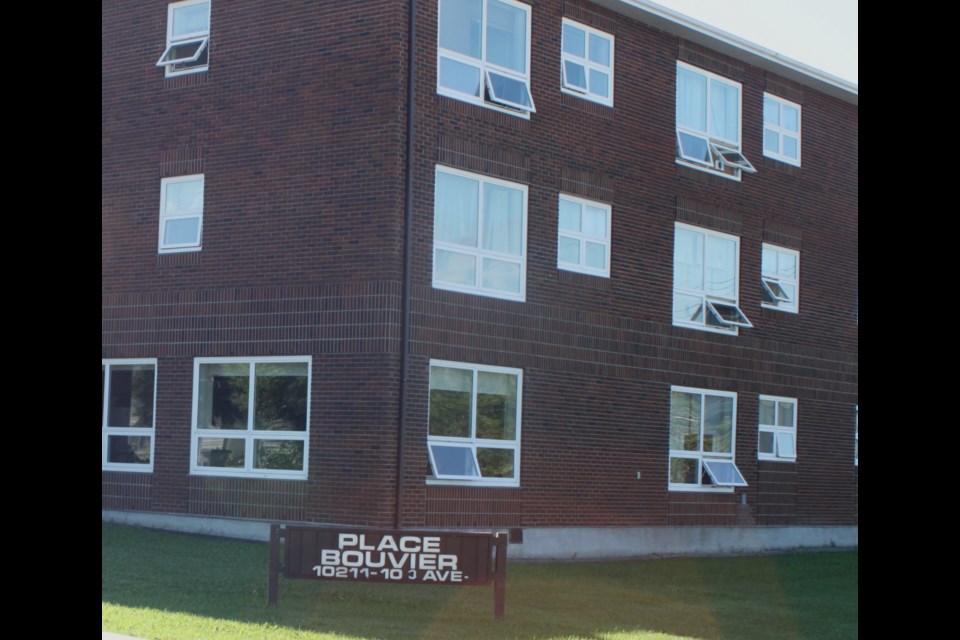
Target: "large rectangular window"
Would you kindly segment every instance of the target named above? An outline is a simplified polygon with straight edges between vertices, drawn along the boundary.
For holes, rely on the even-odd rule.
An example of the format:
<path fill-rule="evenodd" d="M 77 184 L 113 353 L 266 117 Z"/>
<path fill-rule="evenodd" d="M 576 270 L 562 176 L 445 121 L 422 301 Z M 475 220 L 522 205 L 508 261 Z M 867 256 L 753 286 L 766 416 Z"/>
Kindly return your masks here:
<path fill-rule="evenodd" d="M 788 398 L 760 395 L 759 400 L 759 414 L 758 455 L 759 459 L 795 461 L 797 457 L 796 448 L 796 438 L 797 402 L 795 398 Z"/>
<path fill-rule="evenodd" d="M 163 178 L 161 184 L 160 219 L 159 242 L 158 249 L 159 253 L 168 253 L 200 250 L 201 245 L 204 199 L 204 174 Z"/>
<path fill-rule="evenodd" d="M 191 472 L 196 474 L 242 476 L 306 478 L 309 440 L 311 361 L 310 357 L 264 357 L 260 358 L 199 358 L 195 360 L 194 371 L 193 427 Z"/>
<path fill-rule="evenodd" d="M 157 361 L 153 359 L 126 359 L 122 360 L 102 360 L 102 469 L 148 472 L 153 470 L 153 460 Z"/>
<path fill-rule="evenodd" d="M 435 198 L 433 287 L 516 300 L 525 300 L 527 190 L 525 186 L 439 166 L 436 171 Z"/>
<path fill-rule="evenodd" d="M 210 26 L 210 12 L 211 4 L 209 0 L 187 0 L 170 4 L 168 8 L 166 48 L 156 64 L 165 68 L 165 76 L 169 77 L 207 71 L 208 61 Z"/>
<path fill-rule="evenodd" d="M 498 107 L 525 114 L 535 111 L 530 89 L 530 64 L 531 6 L 512 0 L 439 0 L 437 89 L 440 94 L 478 104 Z"/>
<path fill-rule="evenodd" d="M 683 224 L 675 223 L 673 324 L 694 327 L 719 332 L 736 333 L 739 327 L 753 327 L 738 306 L 739 256 L 739 237 L 729 235 Z"/>
<path fill-rule="evenodd" d="M 703 168 L 738 179 L 741 171 L 755 172 L 754 166 L 741 154 L 741 84 L 692 66 L 678 62 L 677 69 L 676 129 L 677 133 L 677 157 L 680 162 L 699 168 Z"/>
<path fill-rule="evenodd" d="M 434 481 L 447 481 L 495 486 L 519 486 L 521 397 L 522 393 L 522 370 L 435 360 L 431 361 L 428 436 L 428 453 Z"/>
<path fill-rule="evenodd" d="M 562 90 L 608 106 L 613 106 L 613 68 L 614 40 L 613 36 L 565 18 L 562 24 Z"/>
<path fill-rule="evenodd" d="M 746 486 L 746 482 L 735 464 L 736 418 L 736 393 L 702 390 L 683 387 L 671 387 L 669 486 L 670 490 L 702 490 Z"/>
<path fill-rule="evenodd" d="M 763 104 L 763 149 L 764 155 L 793 165 L 800 166 L 800 126 L 801 106 L 765 92 Z"/>

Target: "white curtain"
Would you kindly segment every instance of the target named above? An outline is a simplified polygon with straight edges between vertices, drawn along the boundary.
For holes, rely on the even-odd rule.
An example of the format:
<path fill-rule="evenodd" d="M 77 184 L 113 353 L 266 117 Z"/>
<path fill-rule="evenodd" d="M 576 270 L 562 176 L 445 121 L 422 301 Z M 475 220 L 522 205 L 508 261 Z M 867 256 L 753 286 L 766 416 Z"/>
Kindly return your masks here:
<path fill-rule="evenodd" d="M 520 8 L 506 4 L 497 0 L 488 0 L 486 61 L 522 74 L 526 74 L 526 54 L 527 50 L 526 37 L 526 26 L 527 12 Z"/>
<path fill-rule="evenodd" d="M 435 214 L 436 238 L 441 241 L 475 248 L 478 244 L 479 181 L 462 176 L 438 171 L 436 179 Z"/>
<path fill-rule="evenodd" d="M 677 124 L 696 131 L 706 132 L 707 128 L 706 119 L 707 86 L 706 77 L 683 68 L 678 68 L 677 75 Z"/>
<path fill-rule="evenodd" d="M 739 144 L 739 91 L 735 86 L 715 80 L 711 80 L 710 93 L 711 126 L 710 135 Z"/>
<path fill-rule="evenodd" d="M 522 192 L 518 190 L 499 185 L 489 183 L 484 185 L 484 197 L 485 203 L 483 215 L 483 249 L 519 256 L 522 254 L 522 227 L 523 211 Z"/>

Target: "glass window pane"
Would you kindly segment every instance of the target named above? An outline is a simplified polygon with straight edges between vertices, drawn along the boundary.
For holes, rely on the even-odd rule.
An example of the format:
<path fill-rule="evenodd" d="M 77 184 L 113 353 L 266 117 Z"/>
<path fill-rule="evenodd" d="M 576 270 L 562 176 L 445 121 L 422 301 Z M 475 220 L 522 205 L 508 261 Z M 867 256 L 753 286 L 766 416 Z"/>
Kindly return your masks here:
<path fill-rule="evenodd" d="M 578 265 L 580 264 L 580 240 L 564 236 L 560 236 L 559 241 L 559 259 L 561 262 Z"/>
<path fill-rule="evenodd" d="M 438 171 L 436 176 L 435 211 L 436 237 L 441 241 L 476 248 L 478 240 L 479 196 L 479 181 L 463 176 Z"/>
<path fill-rule="evenodd" d="M 778 256 L 778 252 L 771 248 L 763 247 L 762 252 L 762 275 L 766 276 L 777 277 L 778 273 L 777 260 Z"/>
<path fill-rule="evenodd" d="M 480 96 L 481 78 L 480 68 L 450 58 L 442 57 L 440 61 L 439 76 L 439 84 L 443 87 L 462 93 L 478 97 Z"/>
<path fill-rule="evenodd" d="M 705 395 L 703 452 L 732 453 L 733 399 L 728 397 Z"/>
<path fill-rule="evenodd" d="M 794 413 L 795 405 L 791 402 L 786 402 L 782 401 L 778 403 L 778 426 L 785 427 L 794 427 Z"/>
<path fill-rule="evenodd" d="M 246 430 L 248 417 L 249 373 L 249 364 L 201 364 L 199 368 L 198 396 L 198 416 L 197 429 L 231 429 Z"/>
<path fill-rule="evenodd" d="M 796 280 L 797 276 L 796 261 L 796 255 L 788 252 L 779 252 L 778 259 L 778 264 L 777 275 L 781 278 L 792 280 Z"/>
<path fill-rule="evenodd" d="M 153 365 L 110 365 L 110 392 L 107 423 L 107 427 L 136 427 L 145 428 L 153 426 L 154 404 L 154 379 L 155 371 Z"/>
<path fill-rule="evenodd" d="M 179 218 L 166 221 L 164 225 L 164 234 L 163 245 L 195 244 L 199 242 L 200 217 L 191 217 L 189 218 Z"/>
<path fill-rule="evenodd" d="M 734 240 L 713 235 L 707 235 L 705 241 L 705 292 L 711 295 L 732 299 L 736 297 L 736 277 L 737 244 Z"/>
<path fill-rule="evenodd" d="M 610 42 L 607 38 L 600 37 L 594 34 L 590 34 L 589 41 L 589 59 L 593 62 L 606 66 L 610 66 Z"/>
<path fill-rule="evenodd" d="M 703 234 L 678 226 L 675 233 L 674 272 L 674 286 L 698 290 L 703 290 Z"/>
<path fill-rule="evenodd" d="M 778 133 L 769 129 L 765 129 L 763 133 L 763 140 L 764 150 L 774 153 L 779 153 L 779 145 L 780 137 Z"/>
<path fill-rule="evenodd" d="M 491 183 L 484 183 L 483 239 L 482 244 L 484 249 L 520 256 L 522 252 L 523 242 L 523 191 Z"/>
<path fill-rule="evenodd" d="M 522 8 L 506 4 L 497 0 L 489 0 L 487 7 L 487 43 L 486 54 L 488 62 L 510 69 L 522 74 L 526 74 L 526 56 L 527 52 L 526 37 L 526 26 L 527 12 Z"/>
<path fill-rule="evenodd" d="M 172 25 L 171 32 L 174 38 L 187 34 L 200 32 L 209 30 L 209 3 L 198 4 L 175 8 L 172 13 Z"/>
<path fill-rule="evenodd" d="M 710 119 L 711 127 L 709 133 L 714 136 L 739 144 L 739 119 L 740 115 L 739 92 L 738 87 L 716 80 L 710 80 Z"/>
<path fill-rule="evenodd" d="M 453 445 L 435 444 L 429 444 L 435 466 L 435 474 L 440 475 L 478 477 L 479 475 L 472 450 L 468 447 L 462 447 Z"/>
<path fill-rule="evenodd" d="M 166 192 L 165 196 L 164 209 L 165 213 L 188 213 L 202 211 L 203 205 L 203 179 L 169 182 L 165 183 Z"/>
<path fill-rule="evenodd" d="M 521 269 L 520 264 L 512 262 L 508 262 L 492 259 L 483 259 L 483 281 L 482 286 L 485 288 L 508 292 L 519 293 L 521 282 Z"/>
<path fill-rule="evenodd" d="M 509 440 L 516 439 L 517 389 L 517 375 L 479 371 L 477 383 L 477 411 L 476 434 L 477 438 Z"/>
<path fill-rule="evenodd" d="M 470 286 L 476 286 L 476 258 L 470 255 L 441 250 L 436 250 L 435 277 L 439 281 Z"/>
<path fill-rule="evenodd" d="M 700 447 L 701 401 L 701 395 L 682 392 L 671 392 L 670 450 L 698 451 Z"/>
<path fill-rule="evenodd" d="M 703 322 L 703 309 L 704 301 L 702 297 L 675 292 L 674 297 L 673 318 L 676 321 L 689 322 Z"/>
<path fill-rule="evenodd" d="M 431 366 L 430 377 L 429 434 L 440 436 L 471 437 L 471 430 L 473 373 L 469 370 Z"/>
<path fill-rule="evenodd" d="M 798 143 L 797 139 L 787 135 L 783 136 L 783 147 L 784 145 L 783 154 L 786 156 L 794 159 L 798 159 Z"/>
<path fill-rule="evenodd" d="M 257 363 L 255 367 L 255 396 L 254 429 L 285 431 L 305 431 L 307 427 L 307 363 Z"/>
<path fill-rule="evenodd" d="M 774 433 L 770 431 L 759 431 L 758 450 L 761 453 L 773 455 L 774 453 Z"/>
<path fill-rule="evenodd" d="M 565 79 L 568 85 L 587 91 L 587 87 L 586 68 L 582 65 L 572 61 L 568 60 L 564 61 Z"/>
<path fill-rule="evenodd" d="M 149 464 L 151 439 L 149 436 L 108 436 L 108 454 L 107 461 L 111 463 L 132 464 Z"/>
<path fill-rule="evenodd" d="M 601 238 L 607 238 L 607 213 L 602 209 L 588 205 L 584 207 L 583 220 L 583 233 Z"/>
<path fill-rule="evenodd" d="M 799 111 L 795 108 L 784 104 L 782 109 L 783 121 L 782 125 L 784 129 L 793 132 L 799 132 Z"/>
<path fill-rule="evenodd" d="M 682 458 L 670 458 L 670 483 L 677 484 L 690 484 L 695 485 L 699 484 L 698 480 L 699 472 L 699 461 L 696 459 Z"/>
<path fill-rule="evenodd" d="M 763 104 L 763 122 L 770 125 L 779 126 L 780 116 L 779 102 L 768 97 L 765 97 Z"/>
<path fill-rule="evenodd" d="M 776 420 L 775 412 L 776 402 L 772 400 L 764 399 L 759 400 L 759 423 L 762 425 L 768 425 L 772 426 L 776 425 L 775 418 Z"/>
<path fill-rule="evenodd" d="M 586 32 L 583 30 L 569 24 L 563 24 L 563 51 L 582 58 L 586 58 L 585 42 Z"/>
<path fill-rule="evenodd" d="M 454 51 L 477 59 L 481 58 L 481 19 L 482 3 L 475 0 L 441 0 L 439 9 L 440 19 L 439 27 L 440 31 L 439 39 L 440 47 Z"/>
<path fill-rule="evenodd" d="M 678 67 L 677 76 L 677 124 L 698 131 L 706 132 L 707 128 L 706 120 L 707 106 L 707 77 L 684 68 Z"/>
<path fill-rule="evenodd" d="M 513 478 L 515 466 L 514 461 L 515 451 L 508 449 L 477 448 L 477 458 L 480 468 L 480 474 L 482 477 L 495 478 Z"/>
<path fill-rule="evenodd" d="M 590 91 L 593 93 L 603 97 L 609 97 L 609 74 L 597 70 L 591 69 L 590 74 Z"/>
<path fill-rule="evenodd" d="M 789 306 L 796 304 L 796 285 L 788 284 L 781 282 L 780 287 L 782 291 L 789 301 L 785 303 L 781 303 Z"/>
<path fill-rule="evenodd" d="M 790 458 L 795 458 L 796 456 L 794 434 L 789 432 L 778 432 L 776 437 L 777 443 L 777 453 L 779 457 Z"/>
<path fill-rule="evenodd" d="M 245 449 L 246 443 L 244 439 L 209 438 L 199 438 L 197 458 L 197 465 L 203 467 L 245 468 Z"/>
<path fill-rule="evenodd" d="M 527 108 L 532 108 L 532 101 L 526 81 L 499 73 L 488 71 L 487 76 L 490 83 L 489 88 L 492 99 Z"/>
<path fill-rule="evenodd" d="M 746 482 L 732 461 L 720 460 L 712 460 L 704 459 L 703 464 L 704 468 L 717 486 L 746 486 Z"/>
<path fill-rule="evenodd" d="M 597 269 L 606 269 L 606 247 L 603 245 L 591 242 L 586 242 L 586 266 Z"/>
<path fill-rule="evenodd" d="M 568 230 L 577 232 L 581 232 L 581 207 L 579 203 L 564 199 L 560 199 L 559 210 L 559 225 L 560 229 Z"/>
<path fill-rule="evenodd" d="M 254 468 L 263 469 L 302 471 L 304 467 L 304 442 L 299 440 L 254 440 Z"/>

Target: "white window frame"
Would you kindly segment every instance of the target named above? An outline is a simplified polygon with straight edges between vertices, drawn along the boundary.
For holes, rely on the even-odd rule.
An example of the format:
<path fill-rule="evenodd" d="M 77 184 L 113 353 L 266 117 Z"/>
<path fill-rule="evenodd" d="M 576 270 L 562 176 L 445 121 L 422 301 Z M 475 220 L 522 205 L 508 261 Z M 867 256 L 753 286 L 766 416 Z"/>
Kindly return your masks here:
<path fill-rule="evenodd" d="M 108 470 L 143 473 L 153 472 L 156 437 L 156 409 L 158 369 L 156 358 L 142 358 L 140 359 L 102 359 L 103 387 L 102 410 L 102 470 Z M 154 371 L 153 404 L 152 419 L 150 427 L 117 427 L 109 426 L 109 403 L 111 388 L 111 368 L 117 365 L 124 366 L 129 365 L 152 366 Z M 150 437 L 150 461 L 146 464 L 108 462 L 109 440 L 110 436 L 123 437 Z"/>
<path fill-rule="evenodd" d="M 671 310 L 673 325 L 692 328 L 729 335 L 737 335 L 740 327 L 749 328 L 753 326 L 739 307 L 739 283 L 740 267 L 739 263 L 740 247 L 740 237 L 679 222 L 675 222 L 674 243 L 675 247 L 677 230 L 682 228 L 704 235 L 704 252 L 706 252 L 706 236 L 714 236 L 734 241 L 736 245 L 734 270 L 736 279 L 734 284 L 735 290 L 733 298 L 707 294 L 706 290 L 687 288 L 678 286 L 676 280 L 676 264 L 674 264 L 673 285 L 674 299 L 677 294 L 695 296 L 699 296 L 702 301 L 700 322 L 689 320 L 678 320 L 675 311 L 676 305 L 675 300 Z M 721 309 L 735 309 L 740 319 L 735 322 L 719 320 Z M 708 317 L 714 317 L 721 325 L 706 322 Z M 702 261 L 706 271 L 707 261 L 705 256 Z M 706 282 L 706 273 L 702 278 Z"/>
<path fill-rule="evenodd" d="M 185 1 L 168 4 L 166 46 L 156 65 L 164 67 L 165 71 L 165 77 L 172 77 L 208 71 L 209 65 L 209 45 L 211 0 L 183 0 Z M 177 35 L 173 34 L 174 22 L 174 13 L 178 10 L 191 6 L 207 4 L 207 29 Z M 194 54 L 185 58 L 173 58 L 173 48 L 194 43 L 200 43 Z M 207 63 L 191 66 L 178 66 L 196 62 L 205 51 L 208 57 Z"/>
<path fill-rule="evenodd" d="M 796 278 L 786 278 L 779 275 L 779 267 L 776 273 L 763 273 L 763 255 L 761 255 L 761 284 L 762 288 L 761 307 L 792 313 L 799 313 L 800 252 L 795 250 L 768 243 L 762 243 L 762 252 L 771 251 L 776 252 L 778 264 L 782 253 L 794 257 L 796 268 Z M 795 294 L 792 301 L 780 286 L 782 284 L 790 285 L 794 288 Z M 768 295 L 773 301 L 765 300 Z"/>
<path fill-rule="evenodd" d="M 797 429 L 798 403 L 796 398 L 765 395 L 759 395 L 759 402 L 768 401 L 774 403 L 774 424 L 765 424 L 758 421 L 759 425 L 758 429 L 759 433 L 769 433 L 773 434 L 774 450 L 772 454 L 759 451 L 760 439 L 758 433 L 758 459 L 786 462 L 795 462 L 797 458 Z M 792 418 L 793 426 L 784 426 L 779 424 L 780 418 L 780 404 L 792 404 Z M 789 437 L 792 441 L 793 455 L 782 453 L 781 448 L 784 439 Z"/>
<path fill-rule="evenodd" d="M 191 429 L 190 470 L 191 475 L 288 479 L 307 479 L 309 470 L 312 375 L 312 356 L 259 356 L 255 357 L 203 357 L 194 359 L 193 391 Z M 256 364 L 279 364 L 284 363 L 306 363 L 307 369 L 306 426 L 304 432 L 292 431 L 255 430 L 253 426 L 255 407 Z M 247 428 L 243 430 L 227 429 L 204 429 L 198 427 L 200 367 L 204 364 L 250 364 L 247 416 Z M 299 471 L 253 468 L 255 440 L 286 440 L 303 442 L 303 469 Z M 199 442 L 201 438 L 245 440 L 245 465 L 243 469 L 226 467 L 203 466 L 198 464 Z"/>
<path fill-rule="evenodd" d="M 563 18 L 562 22 L 561 55 L 561 91 L 566 93 L 608 106 L 613 106 L 614 88 L 614 36 L 610 34 L 567 18 Z M 582 58 L 566 51 L 563 41 L 566 36 L 566 31 L 563 27 L 569 26 L 586 32 L 584 45 L 586 57 Z M 604 65 L 589 59 L 589 40 L 591 35 L 608 41 L 610 50 L 610 65 Z M 591 70 L 595 70 L 606 74 L 609 78 L 609 97 L 589 90 L 590 83 L 589 79 Z M 588 87 L 582 88 L 567 81 L 567 62 L 584 67 Z"/>
<path fill-rule="evenodd" d="M 677 106 L 675 117 L 676 123 L 676 163 L 739 181 L 743 171 L 755 174 L 756 170 L 742 152 L 743 103 L 742 84 L 735 81 L 683 62 L 677 60 L 676 91 L 675 101 Z M 704 76 L 706 83 L 706 129 L 702 130 L 679 124 L 679 109 L 680 91 L 679 74 L 681 69 Z M 710 107 L 713 81 L 736 88 L 738 102 L 737 139 L 733 140 L 711 135 L 713 113 Z M 699 158 L 685 151 L 684 136 L 700 140 L 705 144 L 706 158 Z"/>
<path fill-rule="evenodd" d="M 531 72 L 531 64 L 532 6 L 515 0 L 477 0 L 481 5 L 481 55 L 479 59 L 459 52 L 444 48 L 440 44 L 441 37 L 443 1 L 438 2 L 437 51 L 437 94 L 486 107 L 528 119 L 536 110 L 532 95 Z M 526 31 L 525 74 L 518 74 L 515 70 L 503 67 L 487 61 L 487 39 L 488 5 L 490 1 L 496 1 L 523 10 L 526 14 Z M 441 85 L 440 68 L 444 58 L 473 67 L 478 70 L 480 78 L 479 97 Z M 529 106 L 495 95 L 491 78 L 491 73 L 517 81 L 524 85 L 530 101 Z"/>
<path fill-rule="evenodd" d="M 858 468 L 858 451 L 859 437 L 858 408 L 858 404 L 855 407 L 855 438 L 854 463 Z"/>
<path fill-rule="evenodd" d="M 428 430 L 427 439 L 428 459 L 431 471 L 435 474 L 435 465 L 431 445 L 454 445 L 471 450 L 478 473 L 480 468 L 476 452 L 478 448 L 490 448 L 510 450 L 514 451 L 514 478 L 458 477 L 440 478 L 435 475 L 427 476 L 426 483 L 432 485 L 444 485 L 504 487 L 520 487 L 521 426 L 523 387 L 523 369 L 431 359 L 429 368 L 440 367 L 472 371 L 471 413 L 470 437 L 436 436 L 429 434 L 429 404 L 430 384 L 428 380 Z M 514 441 L 485 439 L 476 437 L 478 378 L 479 372 L 489 372 L 517 376 L 517 397 L 515 423 L 515 437 Z"/>
<path fill-rule="evenodd" d="M 158 253 L 172 253 L 198 251 L 202 248 L 203 222 L 203 215 L 205 192 L 205 174 L 192 174 L 194 175 L 179 176 L 161 179 L 160 198 L 159 233 L 158 238 Z M 167 189 L 168 185 L 192 181 L 199 181 L 201 185 L 201 200 L 199 209 L 195 210 L 172 213 L 166 213 Z M 188 220 L 197 218 L 197 234 L 196 241 L 181 243 L 164 243 L 166 222 L 174 220 Z"/>
<path fill-rule="evenodd" d="M 669 449 L 667 469 L 668 487 L 669 491 L 706 492 L 732 493 L 737 486 L 747 486 L 742 474 L 736 466 L 736 434 L 737 412 L 737 393 L 680 386 L 671 386 L 671 406 L 667 416 L 672 420 L 672 397 L 674 393 L 682 393 L 700 396 L 700 447 L 698 451 Z M 707 396 L 723 397 L 732 399 L 731 449 L 730 453 L 703 452 L 704 418 Z M 670 481 L 670 460 L 675 458 L 694 459 L 698 461 L 697 484 L 675 483 Z M 713 472 L 704 468 L 704 461 L 714 461 L 726 465 L 731 465 L 738 479 L 722 486 L 703 483 L 703 475 L 713 478 Z M 668 444 L 670 437 L 670 427 L 668 423 Z"/>
<path fill-rule="evenodd" d="M 764 156 L 795 166 L 801 166 L 802 150 L 802 110 L 801 105 L 766 92 L 763 95 L 764 103 L 768 100 L 777 103 L 779 111 L 778 120 L 782 125 L 767 124 L 765 116 L 763 120 L 762 144 Z M 796 109 L 797 113 L 797 132 L 782 127 L 784 107 Z M 784 145 L 784 138 L 796 138 L 797 148 L 797 157 L 793 158 L 783 153 Z M 776 152 L 767 149 L 765 138 L 768 131 L 778 136 L 778 147 L 780 151 Z M 765 112 L 765 103 L 763 108 Z"/>
<path fill-rule="evenodd" d="M 525 302 L 527 244 L 528 196 L 528 187 L 525 185 L 489 177 L 444 166 L 437 165 L 435 171 L 433 277 L 432 284 L 434 288 Z M 477 247 L 441 241 L 438 237 L 436 179 L 442 173 L 454 175 L 478 181 Z M 486 183 L 495 184 L 522 192 L 521 253 L 519 257 L 511 254 L 499 252 L 483 248 L 484 206 L 484 190 L 482 186 Z M 438 280 L 437 265 L 437 255 L 439 250 L 473 256 L 476 261 L 475 282 L 473 286 Z M 482 282 L 483 274 L 483 258 L 518 264 L 520 268 L 520 292 L 505 291 L 483 286 Z"/>
<path fill-rule="evenodd" d="M 558 269 L 610 278 L 612 223 L 612 209 L 610 205 L 561 193 L 558 200 L 558 232 L 557 265 Z M 583 211 L 587 206 L 602 210 L 606 216 L 605 220 L 606 236 L 602 237 L 589 234 L 582 231 Z M 581 210 L 581 231 L 576 232 L 560 228 L 559 220 L 559 211 L 560 205 L 564 200 L 578 205 Z M 579 264 L 561 261 L 559 243 L 563 237 L 579 241 Z M 603 246 L 605 251 L 605 263 L 602 269 L 591 267 L 586 264 L 586 242 L 598 244 Z"/>

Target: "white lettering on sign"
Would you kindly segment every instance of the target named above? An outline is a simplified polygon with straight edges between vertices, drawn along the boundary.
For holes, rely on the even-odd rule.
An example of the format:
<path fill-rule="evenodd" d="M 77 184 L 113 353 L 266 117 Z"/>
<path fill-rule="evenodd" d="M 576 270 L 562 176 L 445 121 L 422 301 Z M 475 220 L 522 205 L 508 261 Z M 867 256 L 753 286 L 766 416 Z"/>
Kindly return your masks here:
<path fill-rule="evenodd" d="M 440 552 L 440 537 L 408 535 L 399 536 L 383 535 L 376 544 L 369 543 L 366 533 L 339 533 L 338 538 L 338 549 L 320 549 L 320 563 L 312 568 L 317 577 L 351 579 L 365 579 L 376 578 L 387 581 L 407 579 L 413 581 L 459 583 L 464 581 L 465 577 L 458 566 L 459 560 L 455 554 L 444 554 Z"/>

